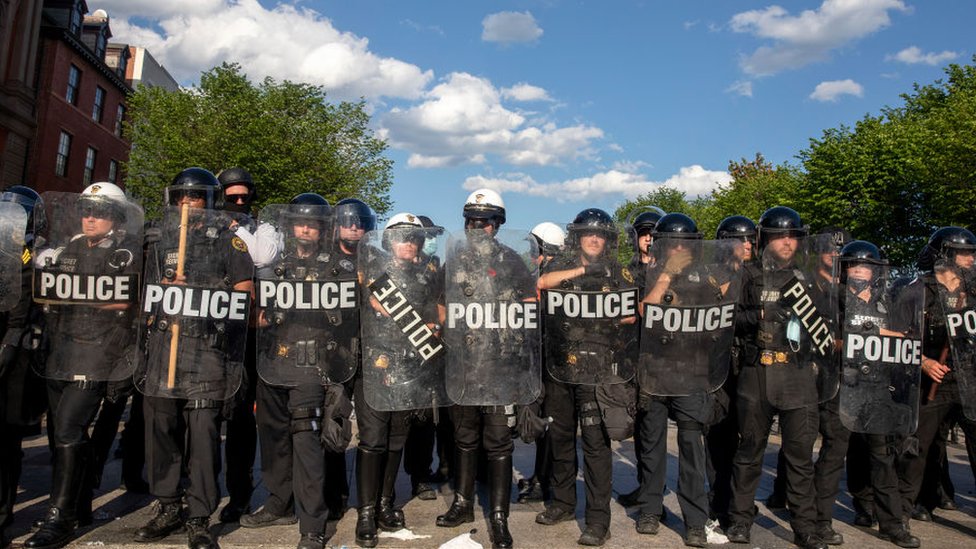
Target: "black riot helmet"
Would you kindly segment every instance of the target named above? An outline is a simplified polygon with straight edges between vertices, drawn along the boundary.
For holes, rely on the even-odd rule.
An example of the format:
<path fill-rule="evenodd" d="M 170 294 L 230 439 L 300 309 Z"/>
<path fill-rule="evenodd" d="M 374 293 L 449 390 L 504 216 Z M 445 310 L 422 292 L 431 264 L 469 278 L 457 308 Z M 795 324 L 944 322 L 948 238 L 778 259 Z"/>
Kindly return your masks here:
<path fill-rule="evenodd" d="M 655 256 L 655 260 L 662 261 L 670 250 L 680 244 L 684 246 L 697 255 L 701 247 L 699 241 L 704 237 L 698 229 L 696 222 L 690 217 L 681 213 L 669 213 L 661 218 L 657 223 L 653 232 L 654 244 L 651 249 L 651 253 Z"/>
<path fill-rule="evenodd" d="M 957 254 L 961 252 L 976 253 L 976 236 L 967 229 L 955 226 L 938 228 L 930 237 L 929 241 L 920 253 L 917 263 L 918 268 L 924 272 L 931 272 L 937 261 L 941 260 L 951 264 Z"/>
<path fill-rule="evenodd" d="M 175 177 L 170 185 L 164 190 L 164 204 L 168 206 L 178 206 L 183 197 L 202 198 L 206 201 L 205 209 L 223 209 L 223 197 L 221 185 L 216 176 L 208 170 L 198 167 L 192 167 L 183 170 Z"/>
<path fill-rule="evenodd" d="M 649 208 L 634 215 L 629 226 L 627 228 L 627 233 L 630 245 L 634 249 L 635 253 L 639 253 L 638 246 L 638 238 L 643 233 L 649 233 L 653 231 L 659 219 L 667 214 L 661 208 L 654 206 L 650 206 Z"/>
<path fill-rule="evenodd" d="M 361 200 L 353 198 L 346 198 L 338 202 L 333 211 L 334 239 L 337 243 L 341 241 L 348 249 L 354 249 L 359 241 L 343 240 L 340 237 L 340 228 L 350 228 L 354 226 L 366 232 L 375 230 L 376 226 L 376 216 L 371 207 Z"/>
<path fill-rule="evenodd" d="M 603 210 L 596 208 L 589 208 L 580 212 L 575 218 L 573 222 L 567 225 L 570 246 L 576 250 L 580 250 L 580 238 L 585 235 L 594 233 L 604 237 L 606 241 L 603 254 L 612 256 L 616 254 L 617 234 L 616 226 L 611 216 Z"/>
<path fill-rule="evenodd" d="M 847 269 L 855 265 L 868 265 L 875 267 L 887 265 L 887 262 L 879 248 L 871 242 L 860 240 L 854 240 L 843 246 L 837 258 L 839 264 L 840 272 L 839 278 L 841 283 L 847 282 Z M 877 276 L 878 273 L 876 269 L 872 278 Z"/>
<path fill-rule="evenodd" d="M 294 237 L 294 227 L 301 222 L 314 223 L 319 226 L 319 240 L 324 240 L 329 234 L 327 225 L 331 212 L 331 206 L 325 198 L 315 193 L 301 193 L 292 199 L 282 213 L 281 225 L 285 230 L 286 241 Z M 306 245 L 311 243 L 305 241 Z"/>
<path fill-rule="evenodd" d="M 244 198 L 243 203 L 238 202 L 232 199 L 225 199 L 225 206 L 228 210 L 237 211 L 244 213 L 248 211 L 251 205 L 257 198 L 256 188 L 252 178 L 249 172 L 243 168 L 239 167 L 232 167 L 221 171 L 217 176 L 222 188 L 225 192 L 229 187 L 237 185 L 242 185 L 246 187 L 248 191 Z"/>
<path fill-rule="evenodd" d="M 23 185 L 14 185 L 0 193 L 0 202 L 9 202 L 21 205 L 29 216 L 31 214 L 35 205 L 40 199 L 39 193 L 28 187 Z"/>
<path fill-rule="evenodd" d="M 793 209 L 783 206 L 776 206 L 767 210 L 761 215 L 758 225 L 758 247 L 760 251 L 763 250 L 768 242 L 773 236 L 787 234 L 799 237 L 805 236 L 808 232 L 808 228 L 803 225 L 800 215 Z"/>
<path fill-rule="evenodd" d="M 740 215 L 734 215 L 724 218 L 720 223 L 716 231 L 716 239 L 727 239 L 732 238 L 746 240 L 753 240 L 757 233 L 757 228 L 755 223 L 747 217 Z"/>

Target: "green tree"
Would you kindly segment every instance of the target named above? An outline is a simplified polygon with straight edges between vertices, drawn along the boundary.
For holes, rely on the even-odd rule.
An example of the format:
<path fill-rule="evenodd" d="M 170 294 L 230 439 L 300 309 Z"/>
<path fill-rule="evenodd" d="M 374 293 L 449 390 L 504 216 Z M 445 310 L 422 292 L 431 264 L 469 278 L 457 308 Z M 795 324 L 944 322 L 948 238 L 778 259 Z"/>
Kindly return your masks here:
<path fill-rule="evenodd" d="M 199 87 L 171 92 L 155 87 L 139 87 L 130 99 L 126 132 L 133 145 L 126 171 L 128 191 L 142 199 L 148 214 L 154 216 L 160 211 L 162 190 L 180 170 L 190 166 L 200 166 L 217 173 L 224 168 L 242 166 L 251 173 L 258 189 L 259 206 L 266 203 L 285 203 L 300 192 L 317 192 L 333 202 L 348 197 L 360 197 L 380 213 L 386 213 L 391 205 L 389 191 L 392 184 L 392 161 L 384 156 L 387 144 L 373 135 L 363 101 L 330 103 L 321 87 L 266 78 L 259 84 L 251 83 L 238 65 L 225 63 L 202 74 Z"/>

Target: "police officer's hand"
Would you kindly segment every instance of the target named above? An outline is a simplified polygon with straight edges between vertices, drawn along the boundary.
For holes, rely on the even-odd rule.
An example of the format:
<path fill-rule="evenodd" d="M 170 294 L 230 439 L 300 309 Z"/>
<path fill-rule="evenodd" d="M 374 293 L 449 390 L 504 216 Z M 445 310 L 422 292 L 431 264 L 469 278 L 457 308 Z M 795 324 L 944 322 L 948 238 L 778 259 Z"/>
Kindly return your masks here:
<path fill-rule="evenodd" d="M 0 381 L 4 378 L 6 374 L 12 367 L 17 357 L 18 347 L 7 344 L 2 344 L 0 347 Z"/>
<path fill-rule="evenodd" d="M 605 277 L 609 276 L 609 270 L 605 264 L 597 262 L 593 263 L 590 263 L 584 267 L 584 275 L 586 276 Z"/>
<path fill-rule="evenodd" d="M 922 371 L 937 383 L 941 383 L 944 377 L 950 370 L 950 368 L 934 359 L 923 357 L 922 364 Z"/>
<path fill-rule="evenodd" d="M 664 272 L 671 276 L 679 275 L 683 270 L 689 266 L 693 258 L 691 252 L 686 250 L 677 250 L 674 254 L 667 258 L 664 268 Z"/>

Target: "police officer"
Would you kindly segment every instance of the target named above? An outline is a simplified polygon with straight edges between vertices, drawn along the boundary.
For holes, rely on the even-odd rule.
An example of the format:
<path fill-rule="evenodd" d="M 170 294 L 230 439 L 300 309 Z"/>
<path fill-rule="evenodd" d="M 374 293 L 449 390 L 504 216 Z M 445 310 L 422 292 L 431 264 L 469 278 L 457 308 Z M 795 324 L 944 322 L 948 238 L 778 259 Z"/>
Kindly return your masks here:
<path fill-rule="evenodd" d="M 325 396 L 322 375 L 314 366 L 320 363 L 318 349 L 328 331 L 328 316 L 321 310 L 299 311 L 261 307 L 257 322 L 261 330 L 261 341 L 256 343 L 262 356 L 261 376 L 257 383 L 257 423 L 260 436 L 262 475 L 269 496 L 260 511 L 240 517 L 241 527 L 252 528 L 294 523 L 296 502 L 301 536 L 298 549 L 321 549 L 325 542 L 325 530 L 328 513 L 324 495 L 325 462 L 320 440 Z M 273 268 L 275 280 L 299 283 L 324 279 L 328 255 L 325 248 L 330 236 L 328 221 L 331 208 L 326 199 L 313 192 L 296 195 L 278 215 L 285 249 Z M 314 360 L 299 355 L 304 351 L 298 347 L 303 344 L 305 353 L 314 353 Z"/>
<path fill-rule="evenodd" d="M 759 249 L 763 256 L 763 266 L 748 264 L 744 266 L 743 294 L 737 317 L 737 331 L 744 339 L 745 358 L 738 385 L 738 408 L 741 442 L 733 463 L 733 499 L 730 508 L 731 526 L 725 531 L 730 541 L 736 543 L 749 543 L 751 526 L 755 515 L 754 497 L 762 471 L 762 462 L 774 414 L 778 414 L 788 468 L 788 499 L 792 513 L 791 525 L 794 532 L 794 542 L 803 549 L 825 549 L 826 545 L 815 533 L 816 510 L 814 496 L 812 452 L 817 433 L 818 413 L 816 402 L 790 409 L 781 409 L 769 401 L 766 367 L 785 368 L 790 360 L 795 361 L 786 340 L 788 336 L 784 307 L 779 305 L 779 288 L 766 287 L 767 282 L 783 286 L 794 275 L 799 239 L 807 233 L 798 213 L 788 207 L 776 206 L 764 212 L 759 221 Z M 769 273 L 770 281 L 764 280 L 763 268 Z"/>
<path fill-rule="evenodd" d="M 663 394 L 688 393 L 680 396 L 662 396 L 640 378 L 643 414 L 638 427 L 643 445 L 639 463 L 643 476 L 640 495 L 641 510 L 635 527 L 640 534 L 657 534 L 666 476 L 667 426 L 669 416 L 675 419 L 678 429 L 679 467 L 678 498 L 686 526 L 685 546 L 705 547 L 707 543 L 705 528 L 708 506 L 706 490 L 705 451 L 703 435 L 704 422 L 712 413 L 714 398 L 703 388 L 693 387 L 691 383 L 677 391 L 665 390 Z M 695 265 L 701 254 L 700 248 L 702 236 L 693 220 L 680 212 L 663 215 L 654 228 L 654 262 L 647 279 L 647 290 L 642 303 L 657 305 L 702 305 L 699 297 L 721 295 L 717 280 L 711 279 Z M 693 356 L 694 349 L 684 348 L 675 351 Z M 710 363 L 693 365 L 708 371 Z M 666 355 L 650 358 L 667 362 Z"/>
<path fill-rule="evenodd" d="M 906 514 L 898 489 L 898 479 L 895 461 L 904 440 L 904 434 L 911 430 L 911 399 L 916 399 L 917 384 L 911 375 L 906 379 L 894 374 L 895 365 L 871 363 L 866 367 L 848 367 L 856 364 L 856 349 L 845 349 L 844 385 L 841 390 L 851 389 L 838 397 L 840 413 L 855 420 L 858 426 L 868 428 L 877 425 L 874 433 L 853 433 L 853 438 L 864 438 L 864 446 L 869 453 L 867 470 L 858 472 L 868 478 L 868 489 L 873 491 L 873 505 L 880 527 L 880 537 L 902 547 L 920 547 L 920 541 L 908 532 L 901 518 Z M 920 299 L 911 299 L 912 292 L 905 292 L 902 299 L 889 299 L 882 270 L 886 264 L 879 249 L 870 242 L 857 240 L 844 245 L 837 259 L 843 291 L 845 346 L 849 340 L 846 334 L 921 337 L 915 318 Z M 818 499 L 826 499 L 818 487 Z"/>
<path fill-rule="evenodd" d="M 43 374 L 48 380 L 49 421 L 53 429 L 54 463 L 50 504 L 47 515 L 37 532 L 24 543 L 27 548 L 59 548 L 69 542 L 80 519 L 79 512 L 90 513 L 94 461 L 88 430 L 106 392 L 107 384 L 135 335 L 133 327 L 135 291 L 127 302 L 98 304 L 92 303 L 68 305 L 51 303 L 44 307 L 50 347 Z M 142 242 L 125 230 L 127 201 L 122 190 L 110 183 L 95 183 L 84 189 L 77 201 L 81 231 L 61 247 L 49 248 L 38 254 L 36 262 L 39 269 L 46 273 L 111 274 L 138 274 Z"/>
<path fill-rule="evenodd" d="M 534 472 L 531 476 L 518 480 L 518 486 L 519 492 L 517 502 L 522 503 L 537 501 L 544 501 L 549 498 L 550 491 L 549 480 L 551 469 L 551 461 L 549 457 L 549 435 L 547 429 L 542 435 L 535 439 L 536 448 Z M 548 221 L 537 224 L 529 233 L 535 238 L 539 252 L 536 261 L 542 271 L 547 269 L 549 262 L 562 253 L 566 238 L 565 231 L 554 223 Z"/>
<path fill-rule="evenodd" d="M 927 457 L 943 423 L 947 417 L 956 416 L 968 440 L 976 435 L 976 423 L 967 417 L 963 409 L 976 395 L 966 394 L 966 384 L 960 383 L 959 376 L 972 374 L 975 359 L 968 350 L 953 349 L 947 325 L 948 315 L 972 310 L 974 297 L 974 261 L 976 257 L 976 236 L 965 228 L 949 226 L 935 230 L 919 255 L 917 264 L 920 274 L 910 285 L 925 285 L 925 300 L 924 333 L 921 365 L 922 377 L 918 427 L 914 435 L 918 442 L 917 450 L 903 453 L 898 462 L 898 473 L 903 505 L 903 513 L 910 513 L 914 507 L 922 487 Z M 906 516 L 902 520 L 907 524 L 910 517 Z M 967 361 L 958 364 L 959 358 Z"/>
<path fill-rule="evenodd" d="M 610 440 L 604 427 L 594 385 L 573 384 L 557 380 L 551 375 L 545 375 L 544 413 L 553 419 L 549 427 L 552 503 L 535 517 L 538 524 L 551 525 L 574 519 L 576 504 L 576 433 L 578 416 L 582 443 L 584 480 L 586 487 L 585 528 L 578 541 L 579 545 L 601 546 L 609 539 L 612 462 Z M 610 215 L 600 209 L 589 208 L 579 213 L 568 227 L 569 250 L 549 263 L 537 282 L 540 290 L 556 289 L 582 291 L 606 291 L 632 286 L 634 276 L 616 260 L 616 227 Z M 622 321 L 634 325 L 637 317 L 628 317 Z"/>
<path fill-rule="evenodd" d="M 242 514 L 249 513 L 253 481 L 252 470 L 256 451 L 257 435 L 254 412 L 256 384 L 255 357 L 256 334 L 252 325 L 249 329 L 244 365 L 245 376 L 226 423 L 226 437 L 224 451 L 226 465 L 225 482 L 229 497 L 228 504 L 222 509 L 219 517 L 221 522 L 237 522 Z M 224 195 L 224 209 L 242 215 L 234 233 L 239 238 L 245 243 L 259 276 L 267 269 L 278 254 L 278 238 L 272 225 L 265 223 L 259 224 L 252 216 L 253 205 L 257 198 L 257 189 L 250 173 L 242 167 L 231 167 L 220 172 L 218 176 Z"/>
<path fill-rule="evenodd" d="M 715 395 L 717 410 L 716 423 L 706 427 L 706 450 L 710 495 L 710 515 L 718 520 L 723 527 L 728 527 L 728 510 L 731 497 L 732 461 L 739 444 L 738 423 L 736 413 L 736 402 L 737 382 L 742 352 L 741 341 L 736 337 L 733 347 L 729 374 L 721 388 Z M 722 248 L 722 252 L 729 252 L 722 265 L 713 273 L 724 292 L 728 292 L 730 283 L 734 276 L 747 263 L 755 260 L 756 225 L 751 219 L 740 215 L 733 215 L 722 220 L 716 230 L 716 239 L 735 242 L 731 249 Z"/>
<path fill-rule="evenodd" d="M 455 492 L 453 501 L 447 512 L 437 517 L 436 524 L 440 527 L 454 527 L 474 521 L 474 484 L 478 466 L 478 449 L 483 449 L 487 464 L 487 475 L 489 482 L 489 534 L 494 548 L 512 548 L 513 540 L 508 528 L 509 503 L 512 477 L 512 456 L 514 445 L 504 405 L 488 406 L 467 406 L 457 405 L 450 408 L 455 430 Z M 472 252 L 469 260 L 479 262 L 500 280 L 504 280 L 512 295 L 527 301 L 535 301 L 535 291 L 531 273 L 513 249 L 497 241 L 498 229 L 506 220 L 504 201 L 498 193 L 489 189 L 479 189 L 469 194 L 463 209 L 468 247 Z M 455 278 L 464 272 L 466 265 L 452 267 Z M 448 279 L 445 283 L 459 286 L 465 283 L 458 279 Z M 493 372 L 469 372 L 473 377 L 482 375 L 490 377 Z M 452 256 L 447 261 L 466 261 L 463 257 Z M 465 387 L 473 385 L 470 378 Z M 491 390 L 482 384 L 481 390 Z M 448 278 L 453 272 L 448 268 Z"/>
<path fill-rule="evenodd" d="M 23 237 L 21 253 L 16 259 L 16 264 L 3 265 L 16 270 L 4 275 L 1 284 L 17 284 L 20 288 L 19 298 L 10 309 L 0 312 L 0 488 L 0 547 L 6 547 L 5 528 L 13 522 L 13 513 L 21 471 L 23 437 L 40 432 L 40 417 L 45 407 L 44 383 L 33 371 L 29 363 L 34 335 L 33 328 L 41 323 L 39 310 L 31 305 L 31 273 L 32 259 L 30 247 L 33 243 L 33 226 L 31 214 L 40 196 L 27 186 L 17 185 L 0 192 L 0 212 L 9 206 L 15 212 L 22 208 L 27 215 L 18 217 L 26 222 L 25 226 L 11 226 L 9 238 Z"/>
<path fill-rule="evenodd" d="M 137 387 L 146 394 L 145 402 L 147 461 L 150 491 L 160 501 L 153 517 L 134 533 L 134 541 L 149 542 L 160 539 L 186 526 L 190 549 L 208 549 L 218 547 L 209 530 L 209 518 L 216 510 L 220 497 L 217 477 L 220 469 L 220 420 L 225 398 L 239 380 L 227 378 L 230 362 L 242 361 L 241 349 L 218 343 L 222 335 L 226 342 L 235 334 L 214 332 L 218 328 L 210 320 L 201 320 L 190 327 L 180 341 L 187 364 L 182 365 L 214 380 L 187 391 L 181 399 L 160 395 L 150 384 L 158 380 L 137 376 Z M 180 285 L 208 285 L 219 279 L 222 289 L 253 293 L 253 264 L 243 240 L 233 234 L 228 219 L 211 211 L 221 209 L 223 194 L 219 181 L 210 171 L 194 167 L 180 171 L 166 190 L 166 206 L 188 206 L 190 214 L 185 255 L 186 270 L 182 278 L 178 276 L 179 254 L 165 239 L 150 246 L 147 258 L 147 280 Z M 148 319 L 146 348 L 149 358 L 159 362 L 159 354 L 169 356 L 170 332 L 163 329 L 167 319 L 154 315 Z M 180 482 L 185 453 L 191 480 L 185 490 L 187 508 L 185 521 Z"/>

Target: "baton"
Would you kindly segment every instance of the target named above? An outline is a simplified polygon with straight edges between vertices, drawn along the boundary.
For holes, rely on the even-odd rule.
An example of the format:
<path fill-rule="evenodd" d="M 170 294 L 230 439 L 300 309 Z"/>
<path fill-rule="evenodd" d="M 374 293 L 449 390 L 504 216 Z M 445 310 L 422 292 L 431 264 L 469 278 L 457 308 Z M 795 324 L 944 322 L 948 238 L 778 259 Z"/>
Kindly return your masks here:
<path fill-rule="evenodd" d="M 928 393 L 927 398 L 927 402 L 932 402 L 935 398 L 937 392 L 942 382 L 935 382 L 933 379 L 933 382 Z M 948 357 L 949 348 L 947 344 L 943 349 L 940 356 L 939 363 L 944 364 Z"/>
<path fill-rule="evenodd" d="M 184 275 L 187 235 L 189 210 L 189 204 L 185 202 L 181 206 L 180 229 L 176 275 L 177 280 Z M 171 326 L 171 335 L 170 350 L 167 383 L 167 389 L 171 390 L 175 387 L 176 365 L 178 353 L 178 345 L 180 328 L 178 323 L 174 322 Z"/>

